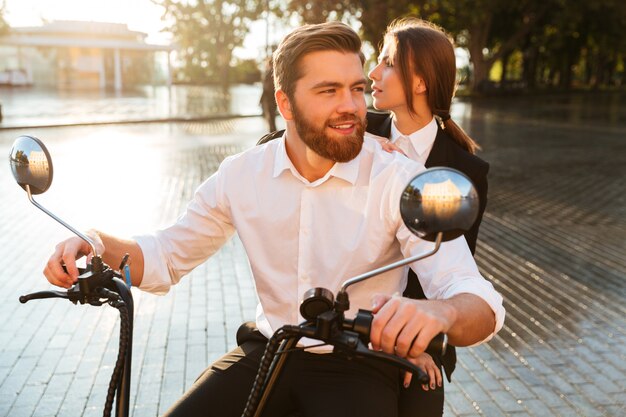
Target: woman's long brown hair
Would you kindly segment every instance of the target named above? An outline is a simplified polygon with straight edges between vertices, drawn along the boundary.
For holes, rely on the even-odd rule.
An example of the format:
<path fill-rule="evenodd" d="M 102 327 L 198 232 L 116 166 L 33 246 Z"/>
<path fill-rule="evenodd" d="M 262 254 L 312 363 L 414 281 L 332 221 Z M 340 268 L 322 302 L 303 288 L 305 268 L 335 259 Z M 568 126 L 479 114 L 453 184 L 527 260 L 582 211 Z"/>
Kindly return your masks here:
<path fill-rule="evenodd" d="M 410 114 L 415 114 L 413 107 L 413 73 L 424 79 L 426 87 L 427 102 L 433 114 L 438 117 L 449 135 L 464 149 L 473 154 L 481 147 L 463 131 L 450 117 L 450 107 L 456 88 L 456 62 L 453 42 L 443 29 L 429 22 L 415 18 L 402 18 L 394 21 L 388 26 L 384 39 L 389 48 L 389 58 L 394 66 L 397 66 L 404 88 L 406 101 Z"/>

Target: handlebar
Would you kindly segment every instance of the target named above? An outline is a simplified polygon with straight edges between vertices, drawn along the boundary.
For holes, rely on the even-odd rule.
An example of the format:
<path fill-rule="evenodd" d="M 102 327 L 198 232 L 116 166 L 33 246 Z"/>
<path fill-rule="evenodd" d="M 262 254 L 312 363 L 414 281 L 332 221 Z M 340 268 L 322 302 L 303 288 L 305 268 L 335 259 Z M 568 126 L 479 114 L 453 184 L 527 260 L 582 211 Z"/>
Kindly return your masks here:
<path fill-rule="evenodd" d="M 109 384 L 104 410 L 104 416 L 110 415 L 114 399 L 116 399 L 116 415 L 120 417 L 127 417 L 129 413 L 130 381 L 131 371 L 134 304 L 129 286 L 121 279 L 121 275 L 102 262 L 101 258 L 94 256 L 90 265 L 86 269 L 79 268 L 78 282 L 66 291 L 41 291 L 20 296 L 18 301 L 25 303 L 31 300 L 49 298 L 61 298 L 68 299 L 73 303 L 88 304 L 96 306 L 107 304 L 119 310 L 120 316 L 120 339 L 117 360 Z"/>

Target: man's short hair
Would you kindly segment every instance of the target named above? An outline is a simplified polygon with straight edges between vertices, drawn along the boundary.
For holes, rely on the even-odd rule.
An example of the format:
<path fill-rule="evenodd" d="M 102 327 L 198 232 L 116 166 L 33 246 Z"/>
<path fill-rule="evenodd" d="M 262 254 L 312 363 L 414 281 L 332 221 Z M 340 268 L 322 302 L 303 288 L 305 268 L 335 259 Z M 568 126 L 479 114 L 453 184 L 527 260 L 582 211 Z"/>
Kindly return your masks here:
<path fill-rule="evenodd" d="M 326 23 L 302 26 L 289 33 L 281 42 L 273 55 L 274 82 L 275 88 L 283 91 L 292 101 L 296 83 L 302 76 L 299 65 L 300 59 L 311 52 L 324 51 L 334 51 L 358 54 L 363 65 L 365 59 L 361 49 L 361 41 L 358 35 L 352 28 L 340 22 L 326 22 Z"/>

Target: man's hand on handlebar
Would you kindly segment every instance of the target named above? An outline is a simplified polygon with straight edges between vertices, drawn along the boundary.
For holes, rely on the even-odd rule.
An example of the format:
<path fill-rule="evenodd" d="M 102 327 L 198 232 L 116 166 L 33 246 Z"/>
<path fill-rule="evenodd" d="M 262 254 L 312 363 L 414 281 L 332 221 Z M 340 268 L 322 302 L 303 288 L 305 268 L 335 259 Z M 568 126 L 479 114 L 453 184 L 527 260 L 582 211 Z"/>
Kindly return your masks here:
<path fill-rule="evenodd" d="M 78 237 L 71 237 L 57 244 L 54 252 L 47 262 L 43 272 L 45 276 L 51 284 L 65 288 L 70 288 L 77 280 L 79 273 L 76 263 L 77 259 L 87 256 L 87 262 L 89 262 L 92 255 L 90 245 L 82 239 Z M 93 240 L 96 249 L 101 256 L 104 252 L 104 245 L 96 232 L 87 232 L 87 235 Z M 67 271 L 64 270 L 63 265 Z"/>
<path fill-rule="evenodd" d="M 423 353 L 432 339 L 440 333 L 447 333 L 457 319 L 457 312 L 455 308 L 444 301 L 438 300 L 417 300 L 396 296 L 391 297 L 386 295 L 377 294 L 373 298 L 373 307 L 374 319 L 371 327 L 370 340 L 374 350 L 381 350 L 389 354 L 395 354 L 404 358 L 416 358 Z"/>

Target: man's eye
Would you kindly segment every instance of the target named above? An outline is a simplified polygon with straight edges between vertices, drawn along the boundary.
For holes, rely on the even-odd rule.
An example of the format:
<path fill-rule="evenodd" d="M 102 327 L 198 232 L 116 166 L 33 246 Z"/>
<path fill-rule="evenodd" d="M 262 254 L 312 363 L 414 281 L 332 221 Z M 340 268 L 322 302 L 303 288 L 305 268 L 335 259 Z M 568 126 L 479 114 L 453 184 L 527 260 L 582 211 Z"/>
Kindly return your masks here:
<path fill-rule="evenodd" d="M 359 92 L 363 92 L 365 91 L 365 87 L 361 86 L 359 87 L 357 87 L 353 88 L 353 91 Z"/>
<path fill-rule="evenodd" d="M 335 92 L 335 89 L 327 89 L 329 90 L 324 90 L 320 92 L 323 94 L 331 94 Z"/>

